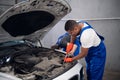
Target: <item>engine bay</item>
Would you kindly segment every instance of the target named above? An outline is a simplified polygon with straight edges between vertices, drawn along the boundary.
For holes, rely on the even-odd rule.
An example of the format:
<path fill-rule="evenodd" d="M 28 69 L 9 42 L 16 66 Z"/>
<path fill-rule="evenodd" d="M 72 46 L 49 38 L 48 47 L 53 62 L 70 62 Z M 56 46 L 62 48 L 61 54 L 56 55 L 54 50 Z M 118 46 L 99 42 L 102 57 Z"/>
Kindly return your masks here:
<path fill-rule="evenodd" d="M 24 80 L 50 80 L 58 76 L 68 70 L 76 64 L 76 62 L 70 63 L 64 63 L 63 59 L 64 59 L 65 54 L 61 52 L 56 51 L 51 49 L 41 47 L 37 48 L 38 47 L 32 47 L 24 44 L 21 44 L 17 45 L 7 47 L 1 48 L 0 49 L 0 72 L 2 72 L 15 76 Z"/>

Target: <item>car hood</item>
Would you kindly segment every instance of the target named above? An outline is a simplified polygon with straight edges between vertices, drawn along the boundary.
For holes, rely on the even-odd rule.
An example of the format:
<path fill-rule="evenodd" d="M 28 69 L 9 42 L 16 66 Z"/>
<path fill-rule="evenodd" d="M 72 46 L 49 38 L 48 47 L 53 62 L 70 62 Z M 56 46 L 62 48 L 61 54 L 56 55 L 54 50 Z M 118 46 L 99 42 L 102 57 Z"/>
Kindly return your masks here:
<path fill-rule="evenodd" d="M 24 1 L 19 3 L 15 5 L 10 8 L 0 16 L 0 43 L 3 42 L 15 40 L 27 38 L 31 38 L 33 39 L 37 38 L 42 39 L 49 30 L 62 18 L 71 11 L 71 8 L 67 2 L 63 0 L 27 0 L 29 1 Z"/>

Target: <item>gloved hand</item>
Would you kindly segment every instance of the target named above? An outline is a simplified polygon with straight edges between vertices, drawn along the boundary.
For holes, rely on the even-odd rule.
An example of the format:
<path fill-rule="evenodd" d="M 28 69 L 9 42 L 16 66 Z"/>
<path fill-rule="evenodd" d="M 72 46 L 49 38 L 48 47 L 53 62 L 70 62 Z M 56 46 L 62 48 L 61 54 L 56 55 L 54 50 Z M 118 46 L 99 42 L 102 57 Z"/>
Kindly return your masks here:
<path fill-rule="evenodd" d="M 72 58 L 64 58 L 64 62 L 72 62 L 73 61 Z"/>
<path fill-rule="evenodd" d="M 73 43 L 69 43 L 66 48 L 66 54 L 67 54 L 71 51 L 73 47 Z"/>

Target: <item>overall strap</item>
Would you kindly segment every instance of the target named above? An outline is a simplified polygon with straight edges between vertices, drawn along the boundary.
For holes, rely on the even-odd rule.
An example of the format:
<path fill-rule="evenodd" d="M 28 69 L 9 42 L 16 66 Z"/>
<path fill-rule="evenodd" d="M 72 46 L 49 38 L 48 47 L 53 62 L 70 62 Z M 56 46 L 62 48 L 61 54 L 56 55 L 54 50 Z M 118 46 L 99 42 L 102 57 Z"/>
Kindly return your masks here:
<path fill-rule="evenodd" d="M 84 31 L 87 29 L 92 28 L 91 26 L 89 26 L 82 28 L 82 30 L 80 32 L 80 38 L 81 36 L 81 35 L 83 32 Z"/>
<path fill-rule="evenodd" d="M 80 32 L 80 34 L 78 38 L 79 38 L 79 41 L 80 39 L 82 34 L 84 30 L 91 28 L 91 26 L 89 26 L 82 28 L 82 30 Z M 79 43 L 81 46 L 81 42 L 80 40 Z"/>
<path fill-rule="evenodd" d="M 93 30 L 93 27 L 85 21 L 80 21 L 77 23 L 85 23 L 89 26 L 83 28 L 80 32 L 80 38 L 82 33 L 82 32 L 87 29 L 92 28 Z M 98 35 L 102 42 L 103 40 L 104 42 L 104 37 L 100 35 L 95 31 L 97 35 Z"/>
<path fill-rule="evenodd" d="M 76 22 L 81 23 L 85 23 L 89 26 L 87 26 L 83 28 L 82 29 L 80 32 L 80 38 L 82 33 L 82 32 L 87 29 L 92 28 L 86 21 L 81 20 Z"/>

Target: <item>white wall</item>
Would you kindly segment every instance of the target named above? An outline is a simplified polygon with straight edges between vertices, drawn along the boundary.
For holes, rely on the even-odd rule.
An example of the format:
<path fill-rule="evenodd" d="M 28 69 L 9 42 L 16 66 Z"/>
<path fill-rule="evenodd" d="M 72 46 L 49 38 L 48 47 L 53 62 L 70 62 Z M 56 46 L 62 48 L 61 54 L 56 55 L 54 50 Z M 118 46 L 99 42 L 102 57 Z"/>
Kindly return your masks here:
<path fill-rule="evenodd" d="M 120 7 L 120 0 L 67 0 L 71 6 L 72 7 L 72 11 L 67 17 L 66 15 L 65 19 L 71 18 L 69 19 L 89 19 L 104 18 L 117 18 L 119 17 L 120 19 L 120 9 L 119 11 Z"/>
<path fill-rule="evenodd" d="M 119 36 L 120 32 L 120 0 L 68 0 L 72 8 L 72 12 L 62 19 L 49 33 L 45 36 L 43 40 L 44 44 L 46 47 L 50 47 L 51 45 L 55 43 L 59 35 L 63 34 L 65 32 L 64 29 L 64 24 L 67 19 L 84 20 L 88 20 L 89 23 L 92 24 L 96 31 L 101 34 L 105 37 L 105 42 L 107 49 L 107 58 L 106 67 L 107 69 L 118 70 L 120 71 L 120 62 L 119 64 L 120 58 L 120 51 L 119 53 L 120 48 L 119 44 L 120 38 Z"/>

